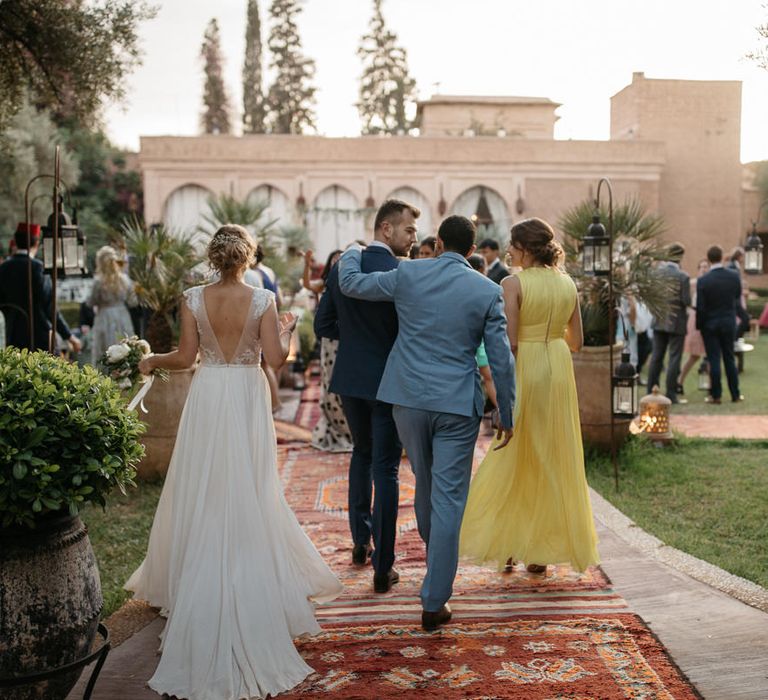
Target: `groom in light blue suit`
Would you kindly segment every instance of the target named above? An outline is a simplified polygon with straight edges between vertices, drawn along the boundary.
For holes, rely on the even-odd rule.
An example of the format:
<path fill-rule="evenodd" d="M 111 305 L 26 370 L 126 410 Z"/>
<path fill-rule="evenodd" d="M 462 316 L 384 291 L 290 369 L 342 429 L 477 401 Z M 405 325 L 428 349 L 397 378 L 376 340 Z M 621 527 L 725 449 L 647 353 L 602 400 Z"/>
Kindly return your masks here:
<path fill-rule="evenodd" d="M 475 225 L 466 217 L 452 216 L 443 221 L 438 232 L 439 257 L 409 261 L 388 272 L 361 273 L 361 250 L 349 249 L 339 262 L 339 286 L 344 294 L 359 299 L 394 302 L 399 322 L 398 336 L 388 358 L 376 398 L 393 406 L 393 416 L 416 477 L 415 510 L 420 534 L 427 546 L 427 571 L 421 590 L 423 628 L 432 631 L 451 619 L 449 601 L 458 563 L 459 532 L 468 492 L 474 450 L 483 411 L 483 396 L 474 353 L 484 340 L 498 399 L 501 448 L 511 439 L 515 387 L 514 360 L 509 343 L 500 287 L 470 267 L 465 259 L 475 251 Z"/>

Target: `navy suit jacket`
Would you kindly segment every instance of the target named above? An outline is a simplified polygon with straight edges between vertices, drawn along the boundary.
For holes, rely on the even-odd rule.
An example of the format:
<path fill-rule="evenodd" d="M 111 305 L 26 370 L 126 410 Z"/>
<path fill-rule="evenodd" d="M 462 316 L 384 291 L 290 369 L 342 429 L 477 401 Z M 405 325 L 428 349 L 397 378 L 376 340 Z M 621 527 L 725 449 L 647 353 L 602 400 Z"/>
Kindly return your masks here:
<path fill-rule="evenodd" d="M 736 325 L 737 308 L 741 302 L 742 289 L 740 276 L 736 270 L 721 268 L 711 270 L 697 280 L 696 315 L 696 327 L 700 330 L 728 329 Z"/>
<path fill-rule="evenodd" d="M 18 253 L 3 262 L 0 266 L 0 309 L 4 313 L 6 321 L 6 344 L 11 346 L 36 350 L 48 350 L 49 344 L 50 317 L 52 301 L 52 285 L 50 277 L 44 274 L 43 263 L 37 259 L 32 259 L 32 284 L 34 313 L 33 318 L 34 348 L 30 347 L 28 320 L 28 275 L 29 257 L 24 253 Z M 57 313 L 57 331 L 66 341 L 72 333 L 60 313 Z"/>
<path fill-rule="evenodd" d="M 339 338 L 339 345 L 329 390 L 340 395 L 371 400 L 375 400 L 386 362 L 398 333 L 398 317 L 393 303 L 358 300 L 344 295 L 339 288 L 337 263 L 328 275 L 325 291 L 321 298 L 314 321 L 315 334 L 319 337 Z M 362 268 L 364 272 L 388 271 L 397 267 L 400 261 L 386 249 L 379 246 L 370 246 L 362 252 Z"/>

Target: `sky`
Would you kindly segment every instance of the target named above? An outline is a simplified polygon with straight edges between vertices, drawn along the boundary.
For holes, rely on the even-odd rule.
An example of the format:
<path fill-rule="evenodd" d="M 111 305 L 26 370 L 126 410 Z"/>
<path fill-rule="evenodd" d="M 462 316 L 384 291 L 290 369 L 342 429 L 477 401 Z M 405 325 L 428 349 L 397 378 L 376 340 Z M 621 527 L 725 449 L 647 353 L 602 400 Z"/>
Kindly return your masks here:
<path fill-rule="evenodd" d="M 768 160 L 768 72 L 744 56 L 761 45 L 756 26 L 768 22 L 767 0 L 422 0 L 383 0 L 384 18 L 408 53 L 410 72 L 417 82 L 420 100 L 434 95 L 511 95 L 547 97 L 561 104 L 554 138 L 579 140 L 608 139 L 610 126 L 610 97 L 631 82 L 633 72 L 644 72 L 647 79 L 742 80 L 742 161 Z M 205 28 L 212 16 L 219 20 L 225 64 L 225 78 L 238 128 L 241 105 L 241 74 L 245 40 L 246 0 L 154 0 L 159 14 L 140 28 L 143 63 L 126 81 L 127 99 L 120 105 L 109 105 L 105 117 L 107 130 L 114 143 L 138 151 L 140 135 L 198 135 L 202 102 L 203 76 L 199 54 Z M 367 30 L 372 12 L 371 0 L 304 0 L 299 26 L 305 55 L 316 61 L 318 133 L 329 136 L 358 136 L 361 123 L 355 106 L 361 65 L 356 53 L 360 37 Z M 260 1 L 264 46 L 269 25 L 267 0 Z"/>

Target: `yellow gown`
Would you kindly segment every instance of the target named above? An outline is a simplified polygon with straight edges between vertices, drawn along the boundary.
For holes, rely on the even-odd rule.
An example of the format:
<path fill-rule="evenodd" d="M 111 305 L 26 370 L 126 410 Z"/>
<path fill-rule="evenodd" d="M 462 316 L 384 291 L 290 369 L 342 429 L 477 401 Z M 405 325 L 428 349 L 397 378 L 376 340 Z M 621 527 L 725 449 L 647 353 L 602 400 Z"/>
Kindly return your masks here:
<path fill-rule="evenodd" d="M 494 452 L 495 439 L 471 483 L 460 538 L 460 554 L 477 562 L 495 562 L 501 571 L 509 557 L 531 564 L 569 563 L 579 572 L 598 562 L 597 541 L 585 473 L 576 388 L 570 351 L 564 339 L 566 326 L 576 304 L 577 294 L 572 278 L 554 269 L 533 267 L 519 273 L 521 293 L 516 374 L 516 400 L 513 438 L 505 448 Z"/>

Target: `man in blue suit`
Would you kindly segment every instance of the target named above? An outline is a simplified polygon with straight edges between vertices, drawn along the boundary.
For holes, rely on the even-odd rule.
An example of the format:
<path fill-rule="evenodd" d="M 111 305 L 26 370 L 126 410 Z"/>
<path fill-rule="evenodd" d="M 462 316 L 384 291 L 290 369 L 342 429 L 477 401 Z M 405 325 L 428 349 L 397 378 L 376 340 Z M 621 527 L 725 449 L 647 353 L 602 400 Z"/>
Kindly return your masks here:
<path fill-rule="evenodd" d="M 742 292 L 740 277 L 738 271 L 724 268 L 722 263 L 723 251 L 720 246 L 711 246 L 707 252 L 707 258 L 711 264 L 710 271 L 697 280 L 696 315 L 696 328 L 701 331 L 710 368 L 711 390 L 705 400 L 709 403 L 720 404 L 722 395 L 721 356 L 724 365 L 732 402 L 739 402 L 744 400 L 739 388 L 739 378 L 734 356 L 734 345 L 736 338 L 737 309 L 740 305 Z"/>
<path fill-rule="evenodd" d="M 483 396 L 474 353 L 483 340 L 497 391 L 500 429 L 505 435 L 498 448 L 505 446 L 511 437 L 514 396 L 514 362 L 509 343 L 500 286 L 472 269 L 465 259 L 475 251 L 475 225 L 466 217 L 452 216 L 443 221 L 438 232 L 439 257 L 406 262 L 390 272 L 363 273 L 360 250 L 350 249 L 339 261 L 339 284 L 343 294 L 371 301 L 394 301 L 399 323 L 398 336 L 388 358 L 377 395 L 378 400 L 392 404 L 394 420 L 416 476 L 415 510 L 420 534 L 427 546 L 427 571 L 421 590 L 423 628 L 432 631 L 451 619 L 449 601 L 458 563 L 459 532 L 468 492 L 474 449 L 483 410 Z"/>
<path fill-rule="evenodd" d="M 331 269 L 315 318 L 314 326 L 317 337 L 339 338 L 339 345 L 329 389 L 340 396 L 354 444 L 349 469 L 348 508 L 353 545 L 352 563 L 365 564 L 373 541 L 374 591 L 385 593 L 400 579 L 394 567 L 399 488 L 398 475 L 402 449 L 393 418 L 391 404 L 377 400 L 377 393 L 384 367 L 398 331 L 397 313 L 391 302 L 357 300 L 343 295 L 338 286 L 338 265 Z M 398 256 L 406 256 L 416 239 L 418 209 L 400 200 L 393 199 L 385 201 L 377 212 L 374 225 L 374 241 L 362 252 L 361 263 L 363 272 L 388 271 L 398 267 Z M 372 481 L 375 486 L 375 498 L 371 509 Z"/>

